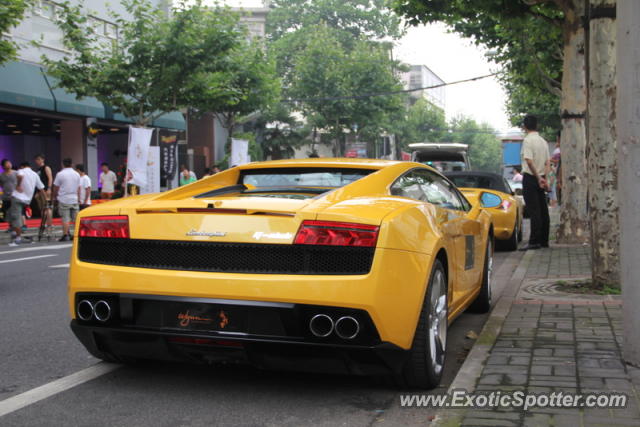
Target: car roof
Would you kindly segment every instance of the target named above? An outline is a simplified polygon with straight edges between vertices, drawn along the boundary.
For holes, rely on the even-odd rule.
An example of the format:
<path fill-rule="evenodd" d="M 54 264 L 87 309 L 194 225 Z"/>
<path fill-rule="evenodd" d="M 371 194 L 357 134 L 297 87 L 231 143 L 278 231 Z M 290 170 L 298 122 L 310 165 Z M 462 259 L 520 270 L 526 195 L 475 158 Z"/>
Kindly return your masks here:
<path fill-rule="evenodd" d="M 489 189 L 504 192 L 509 192 L 512 190 L 505 183 L 504 177 L 498 174 L 489 172 L 477 171 L 454 171 L 452 172 L 444 172 L 443 174 L 448 178 L 452 180 L 457 177 L 473 177 L 484 178 L 490 180 L 491 184 Z"/>
<path fill-rule="evenodd" d="M 413 143 L 409 144 L 409 148 L 413 149 L 415 151 L 436 151 L 459 152 L 466 152 L 468 149 L 468 145 L 460 143 L 452 143 L 448 142 L 434 143 L 420 142 L 422 143 Z"/>

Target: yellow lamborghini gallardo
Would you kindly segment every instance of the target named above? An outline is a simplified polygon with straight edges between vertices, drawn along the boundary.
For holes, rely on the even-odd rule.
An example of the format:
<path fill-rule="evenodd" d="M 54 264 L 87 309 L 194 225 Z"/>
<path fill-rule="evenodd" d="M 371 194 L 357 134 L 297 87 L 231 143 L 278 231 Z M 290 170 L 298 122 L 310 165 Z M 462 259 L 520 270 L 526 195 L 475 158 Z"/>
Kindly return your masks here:
<path fill-rule="evenodd" d="M 467 171 L 445 172 L 446 177 L 451 180 L 470 201 L 478 200 L 479 204 L 491 214 L 496 244 L 507 250 L 515 251 L 523 237 L 523 218 L 524 206 L 521 200 L 517 198 L 510 185 L 504 177 L 494 173 Z"/>
<path fill-rule="evenodd" d="M 448 179 L 429 167 L 418 163 L 351 159 L 310 159 L 254 163 L 234 168 L 186 186 L 165 193 L 131 197 L 83 209 L 77 221 L 69 279 L 69 300 L 72 331 L 93 355 L 105 360 L 126 362 L 141 359 L 185 360 L 206 362 L 243 361 L 259 366 L 377 375 L 389 374 L 408 387 L 432 388 L 438 385 L 443 370 L 448 324 L 468 306 L 484 312 L 490 308 L 493 232 L 490 216 L 477 204 L 471 204 Z"/>

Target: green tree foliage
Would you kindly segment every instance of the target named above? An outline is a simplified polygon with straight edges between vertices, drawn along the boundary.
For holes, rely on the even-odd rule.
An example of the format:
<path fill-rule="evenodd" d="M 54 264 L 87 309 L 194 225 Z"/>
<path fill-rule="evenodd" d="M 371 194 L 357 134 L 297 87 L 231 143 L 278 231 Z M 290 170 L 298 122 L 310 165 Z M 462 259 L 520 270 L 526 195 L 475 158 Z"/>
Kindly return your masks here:
<path fill-rule="evenodd" d="M 267 30 L 270 40 L 275 41 L 292 33 L 322 24 L 332 28 L 337 38 L 346 46 L 358 40 L 365 39 L 369 40 L 396 39 L 402 36 L 403 31 L 399 17 L 386 9 L 386 0 L 275 0 L 271 2 L 273 8 L 268 17 Z"/>
<path fill-rule="evenodd" d="M 20 22 L 26 9 L 30 4 L 31 2 L 27 0 L 2 0 L 0 3 L 0 34 L 8 33 L 12 28 Z M 16 46 L 14 42 L 3 37 L 0 37 L 0 64 L 14 58 L 16 54 Z"/>
<path fill-rule="evenodd" d="M 421 98 L 408 108 L 404 117 L 398 121 L 396 126 L 393 130 L 402 149 L 408 151 L 408 144 L 419 142 L 427 142 L 442 141 L 447 132 L 448 126 L 446 122 L 444 111 L 423 98 Z"/>
<path fill-rule="evenodd" d="M 307 142 L 307 138 L 310 134 L 309 126 L 304 125 L 292 115 L 287 105 L 280 103 L 273 105 L 262 114 L 258 119 L 256 125 L 257 132 L 263 155 L 274 160 L 293 157 L 295 152 L 295 148 Z"/>
<path fill-rule="evenodd" d="M 360 40 L 356 41 L 353 50 L 347 50 L 329 27 L 320 24 L 313 32 L 308 32 L 307 46 L 293 58 L 293 67 L 291 71 L 289 95 L 295 99 L 305 115 L 315 127 L 330 129 L 334 139 L 334 155 L 342 155 L 345 151 L 343 135 L 345 129 L 350 129 L 359 133 L 367 132 L 370 134 L 382 131 L 387 117 L 403 109 L 403 97 L 398 95 L 357 98 L 363 94 L 387 92 L 400 90 L 401 86 L 393 72 L 394 65 L 382 45 Z"/>
<path fill-rule="evenodd" d="M 137 125 L 146 126 L 162 114 L 191 105 L 193 101 L 206 99 L 210 104 L 224 105 L 231 98 L 241 98 L 233 84 L 234 76 L 229 67 L 230 57 L 246 37 L 238 24 L 238 17 L 226 9 L 204 7 L 199 1 L 192 5 L 178 4 L 169 16 L 146 0 L 123 0 L 122 4 L 133 19 L 128 19 L 112 14 L 120 30 L 117 43 L 103 42 L 88 23 L 89 19 L 82 6 L 67 5 L 57 20 L 63 34 L 64 47 L 71 52 L 58 62 L 43 58 L 49 72 L 59 80 L 59 85 L 81 97 L 92 96 L 113 107 L 115 111 L 134 119 Z"/>
<path fill-rule="evenodd" d="M 497 137 L 494 129 L 489 125 L 485 123 L 479 124 L 474 120 L 468 117 L 460 116 L 451 120 L 449 125 L 450 131 L 442 137 L 444 141 L 463 143 L 469 145 L 469 156 L 472 170 L 500 173 L 502 160 L 501 143 Z"/>
<path fill-rule="evenodd" d="M 213 111 L 223 125 L 229 132 L 229 138 L 232 137 L 235 125 L 252 113 L 259 111 L 264 112 L 280 100 L 281 82 L 276 73 L 275 61 L 266 55 L 266 50 L 262 42 L 256 39 L 250 40 L 244 39 L 232 50 L 226 60 L 225 73 L 227 74 L 225 90 L 222 97 L 210 96 L 195 96 L 191 106 L 201 111 Z"/>
<path fill-rule="evenodd" d="M 267 21 L 267 34 L 270 54 L 276 59 L 278 75 L 283 78 L 284 97 L 303 100 L 296 104 L 291 103 L 287 106 L 293 110 L 301 110 L 311 128 L 322 129 L 330 133 L 321 133 L 322 138 L 328 135 L 332 138 L 334 153 L 340 156 L 344 151 L 344 134 L 346 130 L 357 131 L 359 137 L 371 140 L 378 137 L 380 131 L 388 128 L 401 109 L 402 104 L 400 96 L 353 99 L 318 99 L 351 96 L 400 89 L 400 85 L 393 73 L 400 66 L 390 59 L 390 46 L 382 40 L 398 39 L 404 32 L 399 17 L 385 8 L 386 0 L 274 0 Z M 292 145 L 297 142 L 293 136 Z"/>
<path fill-rule="evenodd" d="M 437 0 L 394 0 L 392 3 L 395 10 L 402 15 L 412 24 L 431 22 L 445 22 L 456 32 L 490 49 L 491 59 L 502 65 L 505 72 L 499 76 L 508 94 L 507 109 L 513 122 L 519 124 L 524 113 L 531 112 L 541 117 L 543 122 L 547 122 L 559 127 L 558 111 L 561 88 L 563 49 L 562 31 L 564 12 L 567 2 L 560 0 L 535 1 L 509 0 L 485 0 L 481 2 L 471 2 L 464 0 L 441 1 Z"/>

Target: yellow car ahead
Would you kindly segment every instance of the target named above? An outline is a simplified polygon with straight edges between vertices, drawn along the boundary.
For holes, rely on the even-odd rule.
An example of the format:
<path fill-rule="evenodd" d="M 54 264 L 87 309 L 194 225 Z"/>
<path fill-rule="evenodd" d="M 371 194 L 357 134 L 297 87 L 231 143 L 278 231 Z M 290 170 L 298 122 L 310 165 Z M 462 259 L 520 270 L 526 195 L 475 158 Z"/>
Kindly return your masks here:
<path fill-rule="evenodd" d="M 406 386 L 426 388 L 437 387 L 443 371 L 448 323 L 470 306 L 486 312 L 491 304 L 491 276 L 494 232 L 490 215 L 477 204 L 471 204 L 449 180 L 429 167 L 417 163 L 350 159 L 310 159 L 254 163 L 234 168 L 166 193 L 129 197 L 82 210 L 77 221 L 69 279 L 69 301 L 72 330 L 92 355 L 105 360 L 125 362 L 143 359 L 202 361 L 245 361 L 260 367 L 381 375 L 390 374 Z"/>
<path fill-rule="evenodd" d="M 522 225 L 524 208 L 521 198 L 517 197 L 506 179 L 500 175 L 493 173 L 464 171 L 466 172 L 446 172 L 445 174 L 460 190 L 468 199 L 476 201 L 491 214 L 495 238 L 498 246 L 511 251 L 517 250 L 519 244 L 522 240 Z"/>

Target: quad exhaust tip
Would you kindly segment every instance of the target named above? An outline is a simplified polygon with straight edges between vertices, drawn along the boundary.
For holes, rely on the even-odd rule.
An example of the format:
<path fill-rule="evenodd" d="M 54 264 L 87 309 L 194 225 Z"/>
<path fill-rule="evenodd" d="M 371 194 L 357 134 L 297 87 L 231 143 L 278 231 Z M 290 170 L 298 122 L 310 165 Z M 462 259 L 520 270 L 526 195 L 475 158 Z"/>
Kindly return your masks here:
<path fill-rule="evenodd" d="M 77 316 L 80 320 L 85 321 L 90 321 L 94 319 L 102 322 L 106 322 L 110 319 L 112 314 L 112 310 L 110 306 L 107 301 L 101 300 L 97 301 L 95 304 L 88 300 L 81 300 L 77 305 Z"/>
<path fill-rule="evenodd" d="M 101 322 L 105 322 L 109 320 L 111 316 L 111 308 L 109 304 L 104 300 L 100 300 L 95 304 L 94 309 L 94 315 L 96 319 Z"/>
<path fill-rule="evenodd" d="M 334 322 L 332 318 L 325 314 L 317 314 L 312 317 L 309 323 L 309 327 L 313 335 L 320 338 L 324 338 L 329 336 L 333 332 L 334 328 Z"/>
<path fill-rule="evenodd" d="M 77 306 L 77 314 L 80 319 L 84 321 L 89 321 L 93 318 L 94 312 L 94 306 L 90 301 L 86 300 L 81 300 Z"/>
<path fill-rule="evenodd" d="M 335 332 L 341 339 L 348 340 L 354 339 L 358 334 L 360 330 L 360 326 L 358 321 L 354 317 L 348 316 L 343 316 L 338 319 L 335 324 Z"/>

